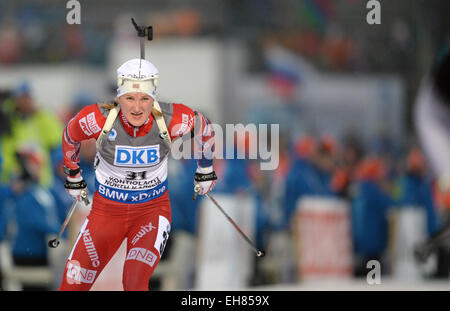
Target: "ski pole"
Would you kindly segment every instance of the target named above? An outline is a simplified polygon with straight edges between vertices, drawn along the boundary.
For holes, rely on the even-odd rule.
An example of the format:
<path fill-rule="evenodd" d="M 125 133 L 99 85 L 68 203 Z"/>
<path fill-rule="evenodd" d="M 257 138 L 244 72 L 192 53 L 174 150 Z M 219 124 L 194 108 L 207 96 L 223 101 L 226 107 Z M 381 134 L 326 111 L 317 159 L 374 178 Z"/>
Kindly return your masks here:
<path fill-rule="evenodd" d="M 263 257 L 265 256 L 265 252 L 263 250 L 259 250 L 255 245 L 236 223 L 224 210 L 218 203 L 210 194 L 206 193 L 205 196 L 209 198 L 213 203 L 224 215 L 227 219 L 241 235 L 244 239 L 251 247 L 254 251 L 258 257 Z M 196 184 L 194 188 L 194 195 L 193 199 L 194 201 L 197 195 L 200 190 L 200 185 Z"/>
<path fill-rule="evenodd" d="M 68 224 L 77 205 L 78 201 L 79 200 L 74 200 L 62 225 L 58 234 L 56 238 L 51 240 L 47 243 L 50 248 L 55 248 L 59 246 L 61 237 Z M 87 196 L 87 192 L 83 189 L 80 194 L 81 198 L 87 207 L 88 204 L 89 206 L 89 200 Z"/>

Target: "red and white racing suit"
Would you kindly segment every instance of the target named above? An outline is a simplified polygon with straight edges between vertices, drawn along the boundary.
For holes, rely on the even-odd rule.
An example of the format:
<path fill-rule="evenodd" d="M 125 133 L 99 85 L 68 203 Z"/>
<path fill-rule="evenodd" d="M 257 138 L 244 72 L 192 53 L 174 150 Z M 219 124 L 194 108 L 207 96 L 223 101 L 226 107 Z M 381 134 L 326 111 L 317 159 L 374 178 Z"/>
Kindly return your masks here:
<path fill-rule="evenodd" d="M 163 139 L 158 136 L 159 130 L 152 114 L 145 124 L 137 128 L 131 125 L 120 111 L 109 137 L 103 139 L 106 151 L 109 147 L 109 153 L 97 151 L 96 159 L 94 165 L 96 169 L 96 190 L 93 196 L 92 209 L 81 229 L 67 262 L 59 290 L 89 290 L 105 266 L 127 237 L 127 252 L 123 274 L 123 285 L 125 290 L 148 290 L 149 279 L 160 259 L 170 232 L 171 212 L 167 179 L 167 147 L 165 150 Z M 66 125 L 63 135 L 63 153 L 65 166 L 71 169 L 78 168 L 81 140 L 97 139 L 106 120 L 107 110 L 96 104 L 86 106 Z M 175 139 L 200 127 L 200 145 L 208 145 L 212 150 L 214 134 L 209 121 L 201 114 L 182 104 L 174 104 L 160 103 L 171 139 Z M 212 165 L 212 160 L 202 158 L 198 164 L 204 167 Z M 117 144 L 116 138 L 120 140 Z"/>

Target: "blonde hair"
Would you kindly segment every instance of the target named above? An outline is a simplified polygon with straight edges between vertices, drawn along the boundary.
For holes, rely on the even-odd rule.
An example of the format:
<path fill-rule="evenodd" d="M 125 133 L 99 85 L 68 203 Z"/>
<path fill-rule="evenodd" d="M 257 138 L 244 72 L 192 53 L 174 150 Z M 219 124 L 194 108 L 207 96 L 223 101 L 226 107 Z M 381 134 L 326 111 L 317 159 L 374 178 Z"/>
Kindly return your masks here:
<path fill-rule="evenodd" d="M 111 102 L 112 101 L 106 101 L 99 103 L 101 108 L 103 108 L 109 110 L 113 109 L 114 108 L 119 104 L 116 98 L 115 100 Z"/>

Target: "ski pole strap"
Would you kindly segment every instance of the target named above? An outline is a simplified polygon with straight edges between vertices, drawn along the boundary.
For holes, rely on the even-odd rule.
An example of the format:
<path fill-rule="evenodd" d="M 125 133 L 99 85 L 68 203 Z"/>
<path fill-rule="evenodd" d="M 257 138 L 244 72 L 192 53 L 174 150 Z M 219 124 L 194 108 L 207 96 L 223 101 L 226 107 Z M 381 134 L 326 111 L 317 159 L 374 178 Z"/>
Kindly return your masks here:
<path fill-rule="evenodd" d="M 83 180 L 82 180 L 78 182 L 71 182 L 66 180 L 64 186 L 66 189 L 77 190 L 86 188 L 87 186 L 86 182 Z"/>
<path fill-rule="evenodd" d="M 194 178 L 195 181 L 200 182 L 215 180 L 217 180 L 217 177 L 214 171 L 213 172 L 205 174 L 197 173 L 195 173 Z"/>

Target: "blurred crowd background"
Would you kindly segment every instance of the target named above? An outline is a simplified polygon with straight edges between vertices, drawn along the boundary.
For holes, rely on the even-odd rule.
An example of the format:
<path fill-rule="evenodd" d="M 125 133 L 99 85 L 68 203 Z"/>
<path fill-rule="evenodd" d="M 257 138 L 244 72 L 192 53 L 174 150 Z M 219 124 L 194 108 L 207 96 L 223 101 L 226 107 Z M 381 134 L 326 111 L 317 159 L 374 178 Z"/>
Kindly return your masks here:
<path fill-rule="evenodd" d="M 61 138 L 64 124 L 85 105 L 112 99 L 115 93 L 115 69 L 127 59 L 139 57 L 139 43 L 129 18 L 154 27 L 154 41 L 146 43 L 147 58 L 160 69 L 160 101 L 180 102 L 205 113 L 214 124 L 279 124 L 279 165 L 276 170 L 262 171 L 258 159 L 225 159 L 214 162 L 219 180 L 214 192 L 233 217 L 268 255 L 257 259 L 222 215 L 210 215 L 217 211 L 204 197 L 192 202 L 193 176 L 196 165 L 194 160 L 171 160 L 169 171 L 170 194 L 173 212 L 172 235 L 162 261 L 150 283 L 152 289 L 186 289 L 245 288 L 261 286 L 300 285 L 313 279 L 362 280 L 359 286 L 365 288 L 369 260 L 377 260 L 381 266 L 382 279 L 423 284 L 435 279 L 448 281 L 450 269 L 450 248 L 445 242 L 437 246 L 426 261 L 413 256 L 415 247 L 446 226 L 450 205 L 449 195 L 440 191 L 416 133 L 414 118 L 414 106 L 421 81 L 450 40 L 450 2 L 443 0 L 381 1 L 381 25 L 368 25 L 366 0 L 229 0 L 225 1 L 187 0 L 146 1 L 90 0 L 81 1 L 81 25 L 69 25 L 66 20 L 69 10 L 62 0 L 2 0 L 0 4 L 0 141 L 1 152 L 0 247 L 1 288 L 7 290 L 52 290 L 58 286 L 67 256 L 88 209 L 81 206 L 64 236 L 66 242 L 58 249 L 48 249 L 47 240 L 57 234 L 72 202 L 63 185 Z M 94 191 L 93 161 L 96 143 L 84 142 L 80 165 L 92 195 Z M 253 141 L 238 134 L 235 147 L 249 146 Z"/>

